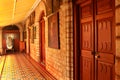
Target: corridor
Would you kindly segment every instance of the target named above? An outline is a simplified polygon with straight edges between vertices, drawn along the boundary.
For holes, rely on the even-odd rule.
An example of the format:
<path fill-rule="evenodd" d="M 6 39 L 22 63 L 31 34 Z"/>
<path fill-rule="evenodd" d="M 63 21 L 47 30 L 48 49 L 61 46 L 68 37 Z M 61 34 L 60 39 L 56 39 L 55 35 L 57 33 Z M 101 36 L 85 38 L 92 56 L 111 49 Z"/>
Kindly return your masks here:
<path fill-rule="evenodd" d="M 48 80 L 44 78 L 41 73 L 37 68 L 36 66 L 38 66 L 33 64 L 32 64 L 24 54 L 20 53 L 17 53 L 13 54 L 9 54 L 2 57 L 4 57 L 6 58 L 1 60 L 5 60 L 5 63 L 3 63 L 4 65 L 2 68 L 1 76 L 1 80 Z"/>
<path fill-rule="evenodd" d="M 120 0 L 0 0 L 0 80 L 120 80 Z"/>

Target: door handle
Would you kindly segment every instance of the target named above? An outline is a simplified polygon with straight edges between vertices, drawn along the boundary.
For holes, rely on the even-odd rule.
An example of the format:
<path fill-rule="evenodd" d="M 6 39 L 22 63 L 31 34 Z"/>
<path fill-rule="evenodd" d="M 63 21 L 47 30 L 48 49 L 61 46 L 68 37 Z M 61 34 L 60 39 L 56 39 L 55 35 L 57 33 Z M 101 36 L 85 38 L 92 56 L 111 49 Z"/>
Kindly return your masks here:
<path fill-rule="evenodd" d="M 100 58 L 100 55 L 95 55 L 95 57 L 96 59 Z"/>

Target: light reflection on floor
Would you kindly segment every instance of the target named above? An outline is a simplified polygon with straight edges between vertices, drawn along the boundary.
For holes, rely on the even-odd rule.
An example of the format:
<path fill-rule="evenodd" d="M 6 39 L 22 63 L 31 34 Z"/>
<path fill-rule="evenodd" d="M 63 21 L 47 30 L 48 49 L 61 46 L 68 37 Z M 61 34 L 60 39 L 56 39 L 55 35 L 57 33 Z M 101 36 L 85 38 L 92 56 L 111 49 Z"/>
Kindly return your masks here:
<path fill-rule="evenodd" d="M 10 55 L 6 55 L 5 65 L 4 65 L 2 73 L 1 80 L 46 80 L 44 78 L 35 68 L 25 57 L 23 54 L 8 54 Z"/>

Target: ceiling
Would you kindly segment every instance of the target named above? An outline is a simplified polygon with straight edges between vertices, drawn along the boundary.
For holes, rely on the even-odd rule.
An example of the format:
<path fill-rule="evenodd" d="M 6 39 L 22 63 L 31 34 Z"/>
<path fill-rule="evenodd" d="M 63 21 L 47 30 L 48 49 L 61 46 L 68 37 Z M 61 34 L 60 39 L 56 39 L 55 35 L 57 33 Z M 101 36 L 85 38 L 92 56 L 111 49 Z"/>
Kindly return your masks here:
<path fill-rule="evenodd" d="M 0 0 L 0 27 L 1 27 L 17 23 L 22 21 L 26 19 L 31 13 L 35 8 L 37 5 L 41 0 Z"/>

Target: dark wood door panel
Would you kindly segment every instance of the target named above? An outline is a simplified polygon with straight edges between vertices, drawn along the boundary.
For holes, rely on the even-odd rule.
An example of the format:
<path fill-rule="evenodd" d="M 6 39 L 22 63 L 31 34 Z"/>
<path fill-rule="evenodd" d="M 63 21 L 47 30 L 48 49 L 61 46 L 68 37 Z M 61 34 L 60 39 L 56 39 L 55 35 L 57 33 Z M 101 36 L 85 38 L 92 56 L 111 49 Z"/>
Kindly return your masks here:
<path fill-rule="evenodd" d="M 89 17 L 92 16 L 92 9 L 91 11 L 92 7 L 92 4 L 91 3 L 86 5 L 82 7 L 81 8 L 81 18 Z"/>
<path fill-rule="evenodd" d="M 93 31 L 92 22 L 88 22 L 86 23 L 82 23 L 81 27 L 82 29 L 81 28 L 82 32 L 81 30 L 82 34 L 82 49 L 86 50 L 84 49 L 89 50 L 93 50 Z"/>
<path fill-rule="evenodd" d="M 105 63 L 104 61 L 102 62 L 103 61 L 98 61 L 98 62 L 97 66 L 98 64 L 97 71 L 97 80 L 114 80 L 114 73 L 113 75 L 114 68 L 113 64 Z"/>
<path fill-rule="evenodd" d="M 110 18 L 106 19 L 98 20 L 97 23 L 97 30 L 98 34 L 97 32 L 98 36 L 97 34 L 98 38 L 97 36 L 98 40 L 97 39 L 98 45 L 97 43 L 98 46 L 98 51 L 101 52 L 112 52 L 112 45 L 113 47 L 112 42 L 112 37 L 114 37 L 110 34 L 112 34 L 112 19 Z"/>
<path fill-rule="evenodd" d="M 92 22 L 93 21 L 92 17 L 88 17 L 86 18 L 82 18 L 80 22 L 82 24 L 83 23 Z"/>
<path fill-rule="evenodd" d="M 96 9 L 97 14 L 99 14 L 107 12 L 113 10 L 113 5 L 114 7 L 113 2 L 113 0 L 96 0 L 97 8 L 96 7 L 97 11 Z"/>
<path fill-rule="evenodd" d="M 94 66 L 93 68 L 94 62 L 93 63 L 94 59 L 93 61 L 94 57 L 93 59 L 94 56 L 93 56 L 91 51 L 83 50 L 82 49 L 81 56 L 81 61 L 80 59 L 81 63 L 81 77 L 82 79 L 80 80 L 93 80 L 94 74 L 93 76 L 94 72 L 93 74 L 94 70 Z"/>
<path fill-rule="evenodd" d="M 114 13 L 112 12 L 107 12 L 109 13 L 99 14 L 101 15 L 96 15 L 96 20 L 105 19 L 105 18 L 109 18 L 114 16 Z"/>
<path fill-rule="evenodd" d="M 92 61 L 91 59 L 87 57 L 81 56 L 81 70 L 82 78 L 81 76 L 82 80 L 92 80 L 92 64 L 93 66 Z"/>
<path fill-rule="evenodd" d="M 96 53 L 98 53 L 94 56 L 97 58 L 95 58 L 97 62 L 95 66 L 97 68 L 96 73 L 97 80 L 114 80 L 114 78 L 113 78 L 115 74 L 114 72 L 115 60 L 114 62 L 115 58 L 115 47 L 114 49 L 115 45 L 115 41 L 114 37 L 115 35 L 115 30 L 114 32 L 115 28 L 114 23 L 115 23 L 114 18 L 114 0 L 96 0 L 96 3 L 97 5 L 95 19 L 97 29 L 96 27 L 96 35 L 97 33 L 96 40 L 97 44 L 94 46 L 97 47 Z"/>
<path fill-rule="evenodd" d="M 114 64 L 115 62 L 114 58 L 115 56 L 113 54 L 109 53 L 98 53 L 100 54 L 96 55 L 97 56 L 96 60 L 108 63 Z"/>
<path fill-rule="evenodd" d="M 87 58 L 87 57 L 92 59 L 93 58 L 95 57 L 92 55 L 92 51 L 86 50 L 81 50 L 81 56 L 83 56 Z"/>

